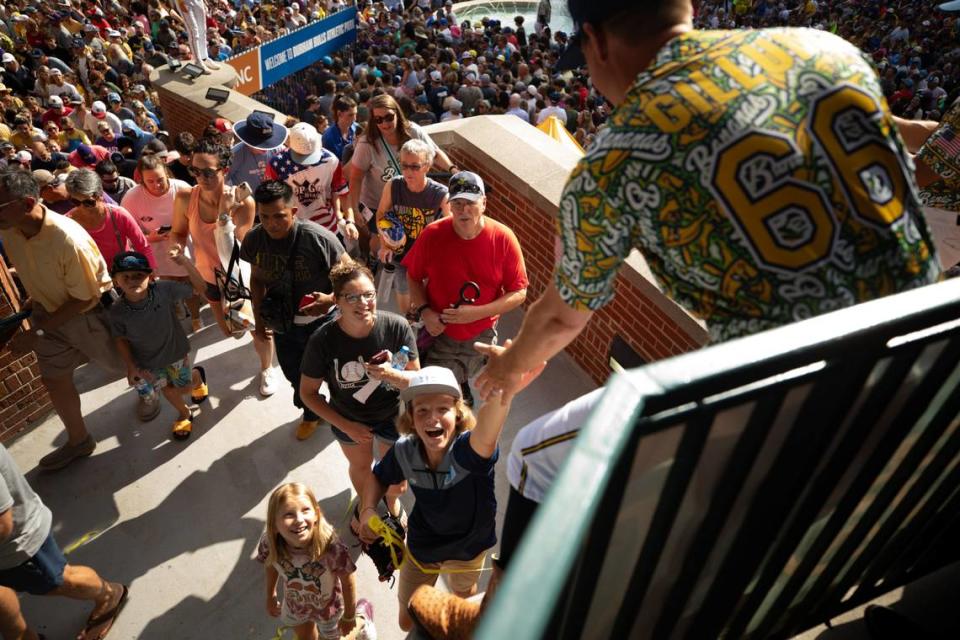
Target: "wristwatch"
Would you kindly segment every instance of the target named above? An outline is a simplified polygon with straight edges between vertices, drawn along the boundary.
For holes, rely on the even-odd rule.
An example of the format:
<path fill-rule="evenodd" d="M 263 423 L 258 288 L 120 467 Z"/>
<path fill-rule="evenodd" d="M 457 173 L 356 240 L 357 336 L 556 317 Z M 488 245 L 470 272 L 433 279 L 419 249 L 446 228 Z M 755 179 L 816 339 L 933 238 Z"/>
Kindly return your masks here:
<path fill-rule="evenodd" d="M 35 335 L 38 337 L 42 337 L 46 334 L 45 333 L 43 329 L 38 328 L 34 330 Z"/>
<path fill-rule="evenodd" d="M 409 311 L 406 315 L 407 319 L 411 322 L 419 322 L 422 318 L 422 313 L 425 309 L 429 308 L 429 304 L 425 303 L 418 307 L 413 311 Z"/>

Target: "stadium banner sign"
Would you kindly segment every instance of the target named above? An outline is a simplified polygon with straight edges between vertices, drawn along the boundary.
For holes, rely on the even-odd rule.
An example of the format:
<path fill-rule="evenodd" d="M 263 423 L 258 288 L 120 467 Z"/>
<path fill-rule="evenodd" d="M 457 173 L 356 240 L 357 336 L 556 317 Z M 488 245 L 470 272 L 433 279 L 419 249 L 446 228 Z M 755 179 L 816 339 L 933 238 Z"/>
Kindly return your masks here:
<path fill-rule="evenodd" d="M 335 13 L 324 19 L 307 25 L 295 31 L 231 58 L 227 62 L 237 71 L 241 82 L 234 89 L 246 95 L 251 95 L 298 71 L 356 41 L 356 8 L 349 8 Z"/>
<path fill-rule="evenodd" d="M 227 61 L 236 71 L 239 77 L 239 83 L 232 89 L 249 97 L 262 89 L 259 48 L 253 48 L 227 60 Z"/>

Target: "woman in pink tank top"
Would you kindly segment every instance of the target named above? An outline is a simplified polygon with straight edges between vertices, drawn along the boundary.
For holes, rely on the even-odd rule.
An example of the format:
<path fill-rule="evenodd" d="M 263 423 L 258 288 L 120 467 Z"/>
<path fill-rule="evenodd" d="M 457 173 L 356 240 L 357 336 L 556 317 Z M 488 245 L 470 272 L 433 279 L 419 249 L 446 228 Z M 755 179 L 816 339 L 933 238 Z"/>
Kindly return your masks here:
<path fill-rule="evenodd" d="M 207 297 L 216 322 L 226 336 L 233 335 L 225 320 L 220 291 L 213 270 L 221 264 L 214 235 L 220 213 L 232 213 L 237 241 L 241 242 L 254 223 L 255 205 L 252 197 L 247 196 L 240 202 L 235 201 L 235 188 L 226 184 L 226 176 L 231 160 L 230 150 L 218 142 L 202 139 L 193 153 L 189 172 L 197 179 L 197 185 L 189 190 L 178 192 L 174 205 L 174 214 L 170 245 L 171 251 L 181 251 L 188 236 L 192 239 L 196 266 L 207 284 Z M 254 343 L 261 365 L 261 393 L 268 396 L 277 385 L 264 383 L 276 377 L 272 369 L 273 346 L 271 337 L 264 339 L 253 333 Z"/>

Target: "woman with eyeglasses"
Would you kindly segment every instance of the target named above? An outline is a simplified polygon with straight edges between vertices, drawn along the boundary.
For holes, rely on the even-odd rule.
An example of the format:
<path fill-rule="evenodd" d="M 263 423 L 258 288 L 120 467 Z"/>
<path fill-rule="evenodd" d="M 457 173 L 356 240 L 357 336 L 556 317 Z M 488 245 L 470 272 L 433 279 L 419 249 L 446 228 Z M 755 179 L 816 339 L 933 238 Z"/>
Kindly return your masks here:
<path fill-rule="evenodd" d="M 186 269 L 175 262 L 169 255 L 174 214 L 174 205 L 177 193 L 191 190 L 190 184 L 170 177 L 165 163 L 159 155 L 147 155 L 140 158 L 137 165 L 138 184 L 125 193 L 121 203 L 139 223 L 146 233 L 146 238 L 153 248 L 157 264 L 153 272 L 162 279 L 189 282 Z M 199 311 L 203 299 L 195 295 L 185 300 L 191 315 L 193 332 L 199 331 L 202 326 Z M 188 238 L 187 247 L 188 255 L 193 256 L 192 244 Z M 114 170 L 112 178 L 121 179 Z M 106 181 L 108 177 L 101 178 Z"/>
<path fill-rule="evenodd" d="M 411 248 L 424 227 L 438 218 L 451 216 L 447 186 L 426 177 L 435 156 L 434 148 L 420 140 L 410 139 L 400 149 L 400 163 L 402 175 L 394 178 L 383 191 L 376 213 L 377 227 L 381 246 L 378 257 L 383 263 L 392 263 L 395 269 L 393 284 L 396 294 L 398 309 L 405 314 L 410 310 L 410 297 L 405 268 L 400 262 Z M 392 213 L 394 217 L 403 227 L 402 241 L 396 242 L 391 239 L 391 232 L 383 227 L 385 219 L 390 227 L 388 213 Z"/>
<path fill-rule="evenodd" d="M 130 250 L 136 251 L 146 256 L 151 266 L 156 270 L 156 263 L 153 250 L 133 216 L 123 207 L 105 202 L 102 184 L 98 175 L 90 169 L 77 169 L 68 174 L 65 185 L 70 199 L 75 207 L 65 214 L 81 225 L 91 236 L 108 264 L 112 264 L 113 257 L 118 253 Z"/>
<path fill-rule="evenodd" d="M 436 146 L 427 134 L 415 123 L 408 121 L 394 98 L 385 94 L 371 98 L 368 104 L 370 117 L 363 135 L 358 138 L 350 164 L 350 196 L 353 210 L 362 214 L 368 225 L 361 225 L 360 248 L 365 257 L 370 250 L 376 250 L 375 214 L 385 185 L 395 177 L 402 175 L 399 158 L 400 149 L 408 139 L 419 139 L 431 146 L 435 151 L 434 164 L 441 170 L 455 173 L 458 169 L 444 152 Z"/>
<path fill-rule="evenodd" d="M 178 191 L 175 198 L 169 248 L 181 253 L 188 238 L 192 239 L 195 263 L 207 286 L 206 296 L 216 321 L 225 336 L 234 335 L 226 322 L 222 301 L 222 293 L 217 284 L 215 269 L 221 265 L 215 238 L 215 231 L 221 214 L 231 215 L 235 226 L 236 242 L 241 242 L 254 223 L 255 203 L 249 194 L 238 202 L 235 196 L 236 188 L 227 184 L 225 179 L 231 163 L 231 151 L 217 140 L 205 137 L 199 141 L 191 158 L 190 174 L 197 180 L 197 185 L 191 189 Z M 260 362 L 260 394 L 265 397 L 273 394 L 279 388 L 281 377 L 272 366 L 273 344 L 271 338 L 260 338 L 253 332 L 253 343 Z"/>
<path fill-rule="evenodd" d="M 329 423 L 348 461 L 350 481 L 359 494 L 373 464 L 373 441 L 377 440 L 380 453 L 384 454 L 399 437 L 394 423 L 400 407 L 398 386 L 406 386 L 406 378 L 392 368 L 370 363 L 384 349 L 396 355 L 404 345 L 411 352 L 405 370 L 419 370 L 419 363 L 415 337 L 407 321 L 397 314 L 378 310 L 373 276 L 367 268 L 351 259 L 337 264 L 329 274 L 339 315 L 336 320 L 322 325 L 310 338 L 302 361 L 300 391 L 301 400 L 319 417 Z M 404 491 L 404 485 L 395 485 L 386 492 L 387 504 L 392 514 L 400 516 L 401 508 L 396 498 Z M 329 390 L 329 402 L 319 392 L 325 380 Z"/>

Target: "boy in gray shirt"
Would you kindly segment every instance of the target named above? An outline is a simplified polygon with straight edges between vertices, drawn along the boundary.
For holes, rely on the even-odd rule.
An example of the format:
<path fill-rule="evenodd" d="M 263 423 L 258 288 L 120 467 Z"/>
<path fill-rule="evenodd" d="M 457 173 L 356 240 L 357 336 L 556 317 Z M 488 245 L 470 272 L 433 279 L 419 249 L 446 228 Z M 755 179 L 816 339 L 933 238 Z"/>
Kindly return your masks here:
<path fill-rule="evenodd" d="M 122 294 L 119 300 L 110 307 L 110 326 L 119 352 L 127 366 L 128 382 L 142 392 L 141 387 L 146 384 L 153 385 L 153 394 L 158 387 L 178 413 L 172 428 L 174 438 L 185 439 L 192 433 L 192 414 L 184 399 L 188 392 L 194 402 L 201 402 L 208 397 L 204 367 L 192 367 L 189 359 L 190 347 L 186 334 L 176 316 L 176 304 L 196 294 L 203 294 L 207 285 L 193 264 L 181 252 L 171 253 L 171 258 L 186 269 L 192 286 L 177 281 L 154 280 L 149 262 L 142 254 L 133 251 L 116 254 L 111 271 L 115 284 Z"/>
<path fill-rule="evenodd" d="M 91 568 L 67 563 L 51 532 L 52 514 L 29 485 L 4 446 L 0 445 L 0 633 L 5 638 L 38 638 L 37 634 L 29 629 L 23 617 L 16 592 L 24 592 L 37 595 L 57 595 L 94 602 L 95 606 L 80 637 L 105 637 L 126 601 L 128 588 L 122 584 L 106 582 Z"/>

